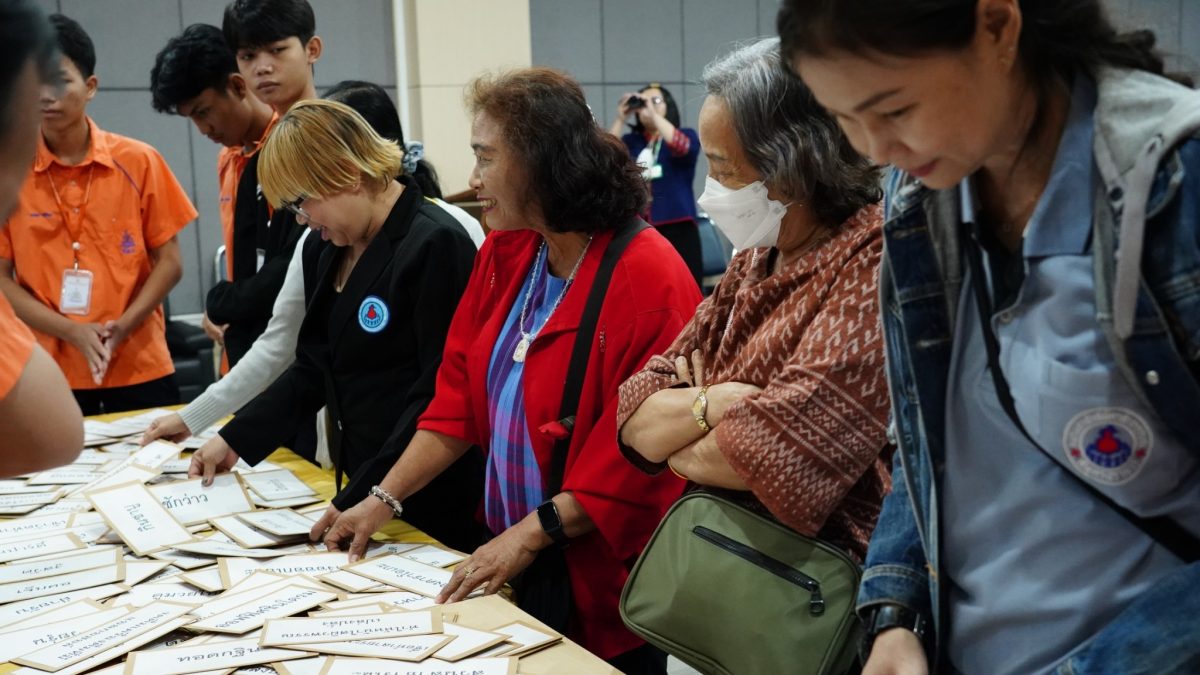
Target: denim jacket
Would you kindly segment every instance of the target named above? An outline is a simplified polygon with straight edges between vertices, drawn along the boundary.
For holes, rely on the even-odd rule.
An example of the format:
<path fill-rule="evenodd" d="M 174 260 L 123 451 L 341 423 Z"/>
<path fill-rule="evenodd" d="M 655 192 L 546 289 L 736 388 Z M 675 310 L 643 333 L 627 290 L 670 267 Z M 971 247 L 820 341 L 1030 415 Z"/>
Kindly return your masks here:
<path fill-rule="evenodd" d="M 1103 68 L 1096 75 L 1098 93 L 1093 153 L 1100 178 L 1094 205 L 1092 252 L 1095 262 L 1097 320 L 1108 336 L 1120 370 L 1146 404 L 1187 447 L 1200 453 L 1200 137 L 1200 94 L 1145 72 Z M 933 624 L 935 672 L 942 659 L 948 621 L 945 589 L 939 586 L 939 486 L 942 479 L 947 381 L 964 267 L 958 229 L 961 224 L 959 189 L 932 191 L 906 175 L 895 172 L 889 179 L 885 247 L 879 282 L 896 451 L 893 484 L 871 542 L 858 599 L 859 612 L 881 603 L 897 603 L 924 614 Z M 1161 673 L 1200 668 L 1200 565 L 1193 564 L 1167 576 L 1060 666 L 1064 673 Z M 1122 260 L 1113 254 L 1119 239 L 1120 251 L 1142 253 Z"/>

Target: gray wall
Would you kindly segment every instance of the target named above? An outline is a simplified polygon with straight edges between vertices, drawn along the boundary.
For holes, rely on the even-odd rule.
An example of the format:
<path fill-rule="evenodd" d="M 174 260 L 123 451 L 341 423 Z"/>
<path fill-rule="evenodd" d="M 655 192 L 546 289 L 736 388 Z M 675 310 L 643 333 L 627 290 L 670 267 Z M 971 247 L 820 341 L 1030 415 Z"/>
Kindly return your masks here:
<path fill-rule="evenodd" d="M 774 19 L 780 0 L 530 0 L 532 52 L 534 64 L 564 68 L 582 82 L 590 104 L 605 128 L 614 120 L 617 101 L 621 94 L 655 79 L 670 88 L 680 106 L 683 125 L 695 127 L 704 91 L 696 84 L 704 65 L 742 40 L 775 34 Z M 1169 69 L 1192 72 L 1200 82 L 1200 0 L 1104 0 L 1119 28 L 1150 27 L 1158 34 L 1160 47 L 1173 54 L 1168 60 Z M 701 157 L 695 184 L 697 197 L 702 192 L 706 163 Z"/>
<path fill-rule="evenodd" d="M 533 63 L 565 69 L 580 81 L 597 118 L 606 129 L 616 116 L 616 103 L 624 92 L 633 91 L 650 81 L 658 81 L 670 90 L 679 105 L 683 126 L 695 128 L 704 94 L 698 83 L 703 67 L 718 55 L 730 51 L 738 42 L 774 34 L 774 20 L 779 0 L 530 0 L 532 53 Z M 697 198 L 702 190 L 708 163 L 700 157 L 695 184 Z"/>
<path fill-rule="evenodd" d="M 156 53 L 188 24 L 202 22 L 220 26 L 225 0 L 38 0 L 48 12 L 61 12 L 76 20 L 88 31 L 96 46 L 99 91 L 87 111 L 102 128 L 148 142 L 160 152 L 191 197 L 201 215 L 179 235 L 185 265 L 185 276 L 170 295 L 173 314 L 201 312 L 205 291 L 214 283 L 213 254 L 222 242 L 216 170 L 217 146 L 200 134 L 186 118 L 155 113 L 150 103 L 149 76 Z M 385 86 L 394 97 L 396 83 L 391 4 L 388 0 L 310 0 L 315 10 L 318 33 L 324 41 L 324 52 L 315 70 L 318 91 L 344 78 L 371 80 Z"/>
<path fill-rule="evenodd" d="M 1166 65 L 1169 71 L 1189 73 L 1200 83 L 1200 3 L 1195 0 L 1103 0 L 1119 29 L 1149 28 L 1155 31 L 1159 47 L 1167 53 Z"/>

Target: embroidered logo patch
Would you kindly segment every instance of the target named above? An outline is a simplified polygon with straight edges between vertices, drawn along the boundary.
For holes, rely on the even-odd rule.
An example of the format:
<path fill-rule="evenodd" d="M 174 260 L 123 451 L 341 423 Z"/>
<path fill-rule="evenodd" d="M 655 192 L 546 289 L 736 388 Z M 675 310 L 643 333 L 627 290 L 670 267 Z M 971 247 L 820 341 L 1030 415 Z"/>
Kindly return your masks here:
<path fill-rule="evenodd" d="M 382 300 L 375 296 L 369 296 L 363 300 L 358 313 L 358 321 L 363 330 L 369 333 L 378 333 L 386 327 L 389 319 L 389 310 Z"/>
<path fill-rule="evenodd" d="M 128 255 L 134 253 L 136 249 L 136 244 L 131 234 L 127 230 L 124 231 L 121 239 L 120 250 L 122 254 Z"/>
<path fill-rule="evenodd" d="M 1102 407 L 1085 410 L 1074 416 L 1066 425 L 1063 435 L 1063 445 L 1068 459 L 1074 468 L 1085 477 L 1098 483 L 1116 485 L 1128 482 L 1140 473 L 1152 450 L 1153 436 L 1148 424 L 1137 414 L 1125 408 Z"/>

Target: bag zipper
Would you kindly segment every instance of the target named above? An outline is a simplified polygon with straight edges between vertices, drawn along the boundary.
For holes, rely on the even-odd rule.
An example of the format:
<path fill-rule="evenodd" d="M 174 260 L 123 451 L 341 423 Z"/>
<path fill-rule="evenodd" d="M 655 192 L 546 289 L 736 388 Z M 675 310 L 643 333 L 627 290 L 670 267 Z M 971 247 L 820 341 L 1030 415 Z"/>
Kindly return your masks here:
<path fill-rule="evenodd" d="M 706 541 L 790 582 L 807 590 L 810 594 L 809 613 L 814 616 L 821 616 L 826 609 L 818 580 L 789 565 L 702 525 L 693 526 L 693 533 Z"/>

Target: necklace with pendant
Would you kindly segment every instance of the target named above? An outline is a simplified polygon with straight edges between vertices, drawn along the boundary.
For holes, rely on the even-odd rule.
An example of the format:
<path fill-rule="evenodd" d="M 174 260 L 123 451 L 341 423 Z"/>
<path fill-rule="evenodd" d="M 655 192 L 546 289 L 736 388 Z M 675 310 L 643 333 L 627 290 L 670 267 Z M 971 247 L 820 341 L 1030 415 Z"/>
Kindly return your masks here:
<path fill-rule="evenodd" d="M 519 318 L 518 328 L 521 336 L 514 350 L 512 357 L 515 362 L 521 363 L 525 361 L 528 350 L 534 338 L 547 323 L 561 302 L 571 285 L 593 239 L 590 236 L 563 286 L 541 326 L 528 332 L 525 329 L 526 316 L 535 284 L 532 280 L 526 292 Z M 540 247 L 532 269 L 535 273 L 545 256 L 546 244 L 544 240 Z"/>

